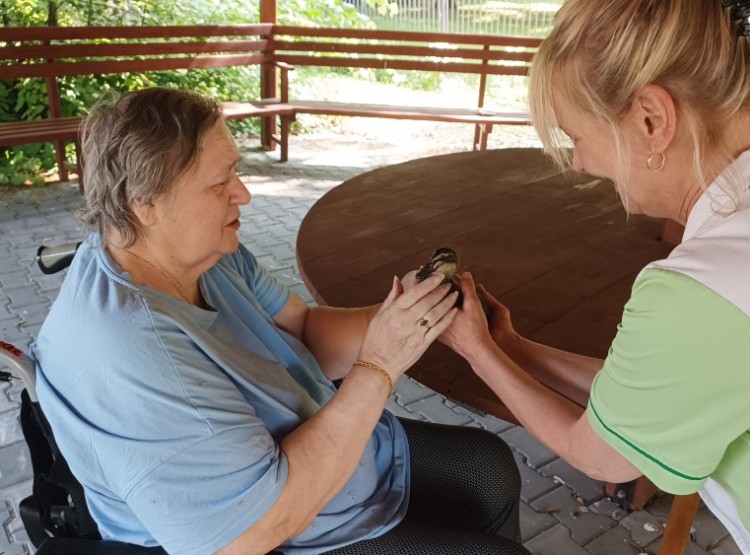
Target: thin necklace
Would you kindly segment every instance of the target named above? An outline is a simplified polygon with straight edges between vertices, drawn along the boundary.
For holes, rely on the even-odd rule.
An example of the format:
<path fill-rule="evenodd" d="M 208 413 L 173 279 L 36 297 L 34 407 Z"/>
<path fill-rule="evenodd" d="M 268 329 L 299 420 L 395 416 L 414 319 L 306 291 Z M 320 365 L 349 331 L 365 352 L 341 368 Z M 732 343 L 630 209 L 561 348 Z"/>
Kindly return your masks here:
<path fill-rule="evenodd" d="M 158 272 L 169 281 L 185 302 L 189 304 L 193 304 L 184 293 L 180 286 L 170 275 L 160 268 L 148 260 L 139 255 L 134 252 L 127 250 L 124 251 L 137 258 Z"/>

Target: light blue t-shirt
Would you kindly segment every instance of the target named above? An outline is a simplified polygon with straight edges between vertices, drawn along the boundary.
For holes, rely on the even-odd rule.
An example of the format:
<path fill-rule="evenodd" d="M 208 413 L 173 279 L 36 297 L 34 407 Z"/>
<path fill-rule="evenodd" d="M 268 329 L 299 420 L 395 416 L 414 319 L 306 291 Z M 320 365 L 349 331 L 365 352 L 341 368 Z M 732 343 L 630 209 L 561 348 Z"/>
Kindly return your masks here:
<path fill-rule="evenodd" d="M 199 280 L 202 292 L 212 311 L 194 307 L 156 290 L 135 284 L 100 246 L 98 234 L 93 234 L 81 245 L 58 296 L 31 351 L 37 360 L 38 396 L 62 452 L 86 493 L 88 504 L 104 538 L 151 546 L 162 545 L 169 553 L 205 555 L 226 546 L 261 517 L 277 500 L 287 479 L 287 461 L 277 442 L 316 412 L 336 393 L 303 343 L 273 325 L 272 318 L 288 302 L 289 292 L 243 247 L 225 257 Z M 391 413 L 384 412 L 352 478 L 339 494 L 330 501 L 307 530 L 283 544 L 279 550 L 292 555 L 315 554 L 384 533 L 400 522 L 408 504 L 409 477 L 408 444 L 402 427 Z"/>

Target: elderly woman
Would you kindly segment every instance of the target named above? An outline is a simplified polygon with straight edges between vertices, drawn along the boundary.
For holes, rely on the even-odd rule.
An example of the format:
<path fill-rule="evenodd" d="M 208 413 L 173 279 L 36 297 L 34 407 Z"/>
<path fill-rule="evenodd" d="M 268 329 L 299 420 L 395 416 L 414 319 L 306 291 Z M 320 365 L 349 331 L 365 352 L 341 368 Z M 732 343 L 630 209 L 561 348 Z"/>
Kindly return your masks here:
<path fill-rule="evenodd" d="M 525 340 L 513 330 L 507 310 L 494 299 L 489 325 L 482 315 L 471 276 L 463 276 L 464 307 L 444 337 L 538 439 L 587 475 L 612 482 L 624 482 L 644 474 L 666 492 L 685 494 L 697 491 L 731 533 L 743 553 L 750 554 L 750 207 L 750 17 L 750 8 L 716 0 L 566 0 L 532 66 L 530 92 L 533 120 L 547 151 L 564 166 L 613 180 L 627 212 L 671 219 L 685 226 L 683 241 L 668 258 L 648 265 L 637 278 L 606 361 L 595 360 L 566 353 Z M 543 384 L 589 400 L 585 411 Z"/>
<path fill-rule="evenodd" d="M 102 103 L 93 110 L 83 130 L 87 190 L 81 217 L 92 232 L 78 252 L 32 352 L 38 361 L 38 396 L 64 456 L 85 490 L 88 505 L 104 539 L 162 548 L 172 554 L 261 554 L 273 549 L 289 554 L 461 553 L 527 554 L 517 543 L 519 475 L 507 445 L 488 432 L 398 420 L 383 408 L 396 380 L 453 321 L 455 296 L 436 276 L 405 292 L 396 277 L 382 306 L 355 309 L 311 308 L 290 292 L 238 242 L 240 209 L 251 197 L 236 171 L 240 156 L 215 102 L 186 91 L 152 88 Z M 337 391 L 331 380 L 346 378 Z"/>

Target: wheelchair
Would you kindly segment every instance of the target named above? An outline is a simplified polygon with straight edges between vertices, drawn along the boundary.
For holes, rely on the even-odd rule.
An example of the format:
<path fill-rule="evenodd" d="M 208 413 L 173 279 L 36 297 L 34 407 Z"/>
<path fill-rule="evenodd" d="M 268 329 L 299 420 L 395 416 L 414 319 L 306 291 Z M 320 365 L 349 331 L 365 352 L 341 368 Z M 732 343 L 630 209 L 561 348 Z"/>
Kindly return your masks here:
<path fill-rule="evenodd" d="M 96 525 L 88 510 L 82 486 L 72 474 L 64 458 L 59 451 L 50 427 L 37 400 L 35 390 L 35 367 L 33 359 L 14 345 L 0 341 L 0 381 L 22 381 L 25 387 L 21 395 L 21 426 L 31 457 L 33 473 L 32 494 L 21 501 L 19 509 L 21 520 L 38 555 L 165 555 L 166 551 L 160 547 L 146 547 L 120 542 L 102 540 Z M 38 247 L 37 261 L 41 271 L 49 275 L 69 267 L 79 243 L 68 243 L 54 247 Z"/>

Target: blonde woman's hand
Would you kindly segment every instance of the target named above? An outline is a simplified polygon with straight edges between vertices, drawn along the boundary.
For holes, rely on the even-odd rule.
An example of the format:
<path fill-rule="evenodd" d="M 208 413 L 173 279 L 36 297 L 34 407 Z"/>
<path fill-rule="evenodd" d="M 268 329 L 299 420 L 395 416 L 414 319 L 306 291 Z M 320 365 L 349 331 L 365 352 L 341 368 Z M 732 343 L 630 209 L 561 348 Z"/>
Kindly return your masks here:
<path fill-rule="evenodd" d="M 441 336 L 439 340 L 466 359 L 480 345 L 484 342 L 492 340 L 482 305 L 478 296 L 472 275 L 468 272 L 456 276 L 463 295 L 462 307 L 458 312 L 451 325 Z"/>
<path fill-rule="evenodd" d="M 479 285 L 478 290 L 483 295 L 490 310 L 488 326 L 490 333 L 494 341 L 501 347 L 510 343 L 519 341 L 520 337 L 513 327 L 509 309 L 488 292 L 483 285 Z"/>
<path fill-rule="evenodd" d="M 441 284 L 443 276 L 433 276 L 413 286 L 405 292 L 399 280 L 395 279 L 391 290 L 377 313 L 372 319 L 365 334 L 358 358 L 365 361 L 378 365 L 388 372 L 394 383 L 410 367 L 417 361 L 431 343 L 448 328 L 456 315 L 457 309 L 453 308 L 458 293 L 450 293 L 450 284 Z"/>

